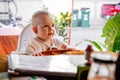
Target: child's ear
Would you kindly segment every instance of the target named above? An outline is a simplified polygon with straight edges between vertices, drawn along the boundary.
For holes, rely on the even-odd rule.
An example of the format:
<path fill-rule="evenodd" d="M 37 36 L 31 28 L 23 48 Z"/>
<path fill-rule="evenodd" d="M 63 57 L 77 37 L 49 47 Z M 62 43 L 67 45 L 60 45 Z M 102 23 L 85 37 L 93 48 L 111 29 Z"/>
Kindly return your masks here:
<path fill-rule="evenodd" d="M 33 25 L 32 29 L 35 34 L 37 34 L 37 27 L 34 27 Z"/>

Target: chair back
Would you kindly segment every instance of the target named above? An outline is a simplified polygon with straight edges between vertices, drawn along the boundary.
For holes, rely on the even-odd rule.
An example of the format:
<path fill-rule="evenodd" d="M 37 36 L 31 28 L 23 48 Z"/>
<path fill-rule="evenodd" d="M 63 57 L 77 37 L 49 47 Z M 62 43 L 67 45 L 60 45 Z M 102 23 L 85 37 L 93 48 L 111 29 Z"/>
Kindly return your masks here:
<path fill-rule="evenodd" d="M 35 33 L 32 31 L 31 24 L 28 24 L 22 31 L 19 37 L 18 42 L 17 51 L 16 49 L 15 53 L 20 54 L 26 53 L 25 52 L 26 48 L 31 41 L 35 36 Z"/>

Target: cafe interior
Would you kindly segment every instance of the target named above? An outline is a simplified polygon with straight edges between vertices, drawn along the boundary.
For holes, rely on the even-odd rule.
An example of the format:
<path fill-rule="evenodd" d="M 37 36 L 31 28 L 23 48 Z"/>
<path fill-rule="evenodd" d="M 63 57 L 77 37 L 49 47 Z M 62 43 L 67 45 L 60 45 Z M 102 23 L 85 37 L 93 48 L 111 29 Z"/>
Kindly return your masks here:
<path fill-rule="evenodd" d="M 0 80 L 120 80 L 120 54 L 119 56 L 120 50 L 120 27 L 120 1 L 118 0 L 62 0 L 0 0 Z M 26 49 L 29 44 L 36 36 L 33 31 L 31 27 L 32 27 L 32 15 L 39 10 L 49 11 L 51 15 L 52 13 L 53 20 L 55 23 L 56 36 L 60 40 L 64 41 L 66 43 L 71 47 L 75 47 L 75 50 L 47 50 L 40 53 L 47 55 L 26 55 Z"/>

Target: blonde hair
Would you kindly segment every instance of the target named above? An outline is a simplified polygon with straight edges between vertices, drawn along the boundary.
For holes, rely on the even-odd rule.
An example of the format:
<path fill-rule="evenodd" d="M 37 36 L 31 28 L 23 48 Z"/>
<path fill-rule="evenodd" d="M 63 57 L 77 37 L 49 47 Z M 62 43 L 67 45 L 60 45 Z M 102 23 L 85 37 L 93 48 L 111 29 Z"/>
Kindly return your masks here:
<path fill-rule="evenodd" d="M 43 15 L 47 15 L 52 18 L 51 14 L 47 11 L 41 10 L 36 12 L 35 12 L 32 17 L 32 26 L 38 26 L 40 24 L 41 20 L 41 16 Z"/>

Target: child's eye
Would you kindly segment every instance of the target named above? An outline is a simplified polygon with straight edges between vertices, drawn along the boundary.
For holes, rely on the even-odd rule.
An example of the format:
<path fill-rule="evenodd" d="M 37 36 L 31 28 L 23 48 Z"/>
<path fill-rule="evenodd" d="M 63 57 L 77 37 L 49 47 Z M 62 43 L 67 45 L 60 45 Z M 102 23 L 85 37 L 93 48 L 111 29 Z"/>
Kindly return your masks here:
<path fill-rule="evenodd" d="M 48 25 L 44 25 L 44 27 L 50 27 Z"/>
<path fill-rule="evenodd" d="M 52 26 L 53 27 L 55 27 L 54 23 Z"/>

